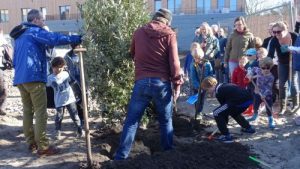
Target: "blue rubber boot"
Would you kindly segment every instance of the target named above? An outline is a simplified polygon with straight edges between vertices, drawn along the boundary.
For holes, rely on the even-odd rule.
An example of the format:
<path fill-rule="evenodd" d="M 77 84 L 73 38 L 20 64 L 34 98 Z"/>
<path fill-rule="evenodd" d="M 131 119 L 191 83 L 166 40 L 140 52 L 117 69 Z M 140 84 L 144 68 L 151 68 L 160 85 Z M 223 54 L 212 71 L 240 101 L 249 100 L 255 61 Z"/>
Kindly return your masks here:
<path fill-rule="evenodd" d="M 270 129 L 274 129 L 275 128 L 275 124 L 274 120 L 272 116 L 269 116 L 268 119 L 269 123 L 269 127 Z"/>

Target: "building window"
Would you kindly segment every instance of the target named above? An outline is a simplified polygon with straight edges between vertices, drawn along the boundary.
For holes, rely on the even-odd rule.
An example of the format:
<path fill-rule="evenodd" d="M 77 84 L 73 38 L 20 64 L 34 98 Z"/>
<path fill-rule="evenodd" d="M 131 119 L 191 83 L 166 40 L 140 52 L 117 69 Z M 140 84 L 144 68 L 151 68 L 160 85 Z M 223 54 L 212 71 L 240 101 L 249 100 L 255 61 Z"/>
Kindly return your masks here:
<path fill-rule="evenodd" d="M 65 20 L 70 18 L 70 6 L 68 5 L 64 6 L 61 6 L 59 7 L 60 11 L 60 18 L 61 20 Z"/>
<path fill-rule="evenodd" d="M 204 13 L 204 0 L 197 0 L 196 3 L 196 4 L 197 10 L 196 8 L 197 12 L 198 13 Z"/>
<path fill-rule="evenodd" d="M 230 0 L 230 11 L 237 11 L 237 0 Z"/>
<path fill-rule="evenodd" d="M 162 4 L 161 0 L 155 0 L 154 3 L 154 8 L 155 12 L 159 10 L 161 7 L 161 2 Z"/>
<path fill-rule="evenodd" d="M 181 5 L 181 0 L 168 0 L 168 9 L 173 13 L 180 13 Z"/>
<path fill-rule="evenodd" d="M 218 9 L 222 10 L 225 6 L 225 0 L 218 0 L 218 4 L 216 5 L 218 5 Z"/>
<path fill-rule="evenodd" d="M 47 11 L 45 7 L 41 7 L 40 10 L 42 14 L 44 20 L 45 19 L 46 20 Z"/>
<path fill-rule="evenodd" d="M 196 1 L 197 5 L 196 3 L 197 9 L 197 13 L 206 13 L 210 12 L 211 8 L 211 1 L 203 0 L 198 0 Z"/>
<path fill-rule="evenodd" d="M 0 22 L 2 22 L 0 23 L 7 22 L 9 21 L 8 10 L 7 9 L 1 9 L 0 12 L 0 20 L 1 18 Z"/>
<path fill-rule="evenodd" d="M 21 9 L 21 13 L 22 17 L 21 15 L 22 19 L 23 23 L 25 21 L 27 21 L 27 16 L 28 12 L 32 9 L 28 8 L 23 8 Z"/>

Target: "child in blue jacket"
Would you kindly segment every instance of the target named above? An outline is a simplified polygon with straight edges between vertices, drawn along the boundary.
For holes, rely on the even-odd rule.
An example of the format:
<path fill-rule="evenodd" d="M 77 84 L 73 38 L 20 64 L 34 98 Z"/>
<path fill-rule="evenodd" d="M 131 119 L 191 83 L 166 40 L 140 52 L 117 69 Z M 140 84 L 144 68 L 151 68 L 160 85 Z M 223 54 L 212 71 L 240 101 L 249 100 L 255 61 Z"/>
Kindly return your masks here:
<path fill-rule="evenodd" d="M 200 48 L 200 44 L 196 42 L 194 42 L 191 44 L 190 51 L 186 56 L 185 58 L 184 71 L 185 79 L 188 79 L 189 85 L 189 95 L 193 95 L 193 90 L 191 77 L 190 72 L 190 66 L 193 61 L 192 51 L 196 48 Z"/>
<path fill-rule="evenodd" d="M 211 65 L 209 61 L 205 59 L 204 58 L 204 53 L 202 49 L 200 48 L 195 48 L 192 52 L 193 59 L 194 59 L 190 66 L 190 71 L 192 83 L 194 94 L 199 94 L 198 100 L 196 103 L 196 111 L 195 115 L 196 119 L 202 118 L 198 115 L 200 115 L 200 112 L 202 112 L 205 99 L 206 92 L 201 90 L 200 86 L 201 82 L 205 77 L 212 76 L 213 74 L 213 70 Z"/>

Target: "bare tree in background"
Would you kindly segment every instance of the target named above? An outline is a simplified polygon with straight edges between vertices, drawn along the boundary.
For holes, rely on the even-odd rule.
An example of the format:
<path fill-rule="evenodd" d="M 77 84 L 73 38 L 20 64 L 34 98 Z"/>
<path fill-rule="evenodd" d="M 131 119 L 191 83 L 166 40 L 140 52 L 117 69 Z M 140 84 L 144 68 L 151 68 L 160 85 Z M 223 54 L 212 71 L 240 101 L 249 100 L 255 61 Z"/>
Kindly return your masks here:
<path fill-rule="evenodd" d="M 274 2 L 273 0 L 263 0 L 265 1 L 259 0 L 245 0 L 245 11 L 246 15 L 251 15 L 261 11 L 265 9 L 266 9 L 276 6 L 282 5 L 288 2 L 288 0 L 282 0 Z"/>
<path fill-rule="evenodd" d="M 286 0 L 277 1 L 273 0 L 266 0 L 262 2 L 262 0 L 245 0 L 245 8 L 246 16 L 245 16 L 248 28 L 249 28 L 254 35 L 263 38 L 270 36 L 266 30 L 270 22 L 285 21 L 289 26 L 290 30 L 294 29 L 293 23 L 294 25 L 294 15 L 291 9 L 292 9 L 290 1 Z"/>
<path fill-rule="evenodd" d="M 259 0 L 246 0 L 245 3 L 245 11 L 246 15 L 250 15 L 255 13 L 261 10 L 262 10 L 262 5 L 263 3 Z"/>

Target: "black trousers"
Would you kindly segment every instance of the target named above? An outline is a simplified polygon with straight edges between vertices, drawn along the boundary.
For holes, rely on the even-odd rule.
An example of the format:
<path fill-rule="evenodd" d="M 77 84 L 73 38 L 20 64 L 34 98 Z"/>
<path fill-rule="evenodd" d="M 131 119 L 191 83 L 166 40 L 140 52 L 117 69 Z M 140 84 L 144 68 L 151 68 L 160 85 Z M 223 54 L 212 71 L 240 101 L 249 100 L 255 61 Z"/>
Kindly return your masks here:
<path fill-rule="evenodd" d="M 222 105 L 221 105 L 217 108 L 213 112 L 215 120 L 217 124 L 217 126 L 222 135 L 228 135 L 229 133 L 229 131 L 227 127 L 229 120 L 229 116 L 231 116 L 242 128 L 246 128 L 247 129 L 251 127 L 248 121 L 241 115 L 247 108 L 248 107 L 242 107 L 230 106 L 226 104 Z"/>

